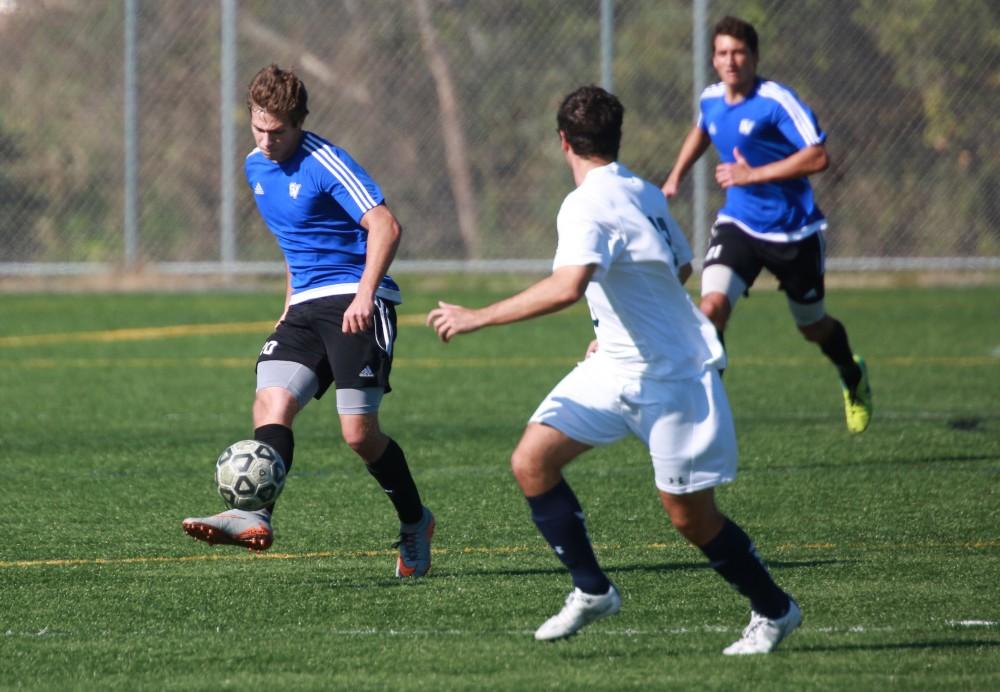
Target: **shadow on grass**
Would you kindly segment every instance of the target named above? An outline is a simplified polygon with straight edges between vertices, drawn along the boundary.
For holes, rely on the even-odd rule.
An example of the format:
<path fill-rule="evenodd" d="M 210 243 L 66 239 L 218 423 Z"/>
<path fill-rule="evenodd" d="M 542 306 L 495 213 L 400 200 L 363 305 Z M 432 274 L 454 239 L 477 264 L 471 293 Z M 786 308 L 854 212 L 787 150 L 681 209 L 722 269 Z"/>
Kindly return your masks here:
<path fill-rule="evenodd" d="M 710 570 L 708 563 L 675 563 L 634 564 L 626 565 L 603 565 L 610 577 L 622 573 L 651 573 L 698 570 Z M 558 564 L 551 567 L 541 568 L 481 569 L 469 569 L 447 573 L 448 576 L 523 576 L 553 574 L 563 575 L 567 574 L 566 569 Z M 777 561 L 766 561 L 769 568 L 793 569 L 807 568 L 860 562 L 856 560 L 842 560 L 829 559 L 825 560 Z M 445 576 L 445 572 L 438 572 L 437 576 Z"/>
<path fill-rule="evenodd" d="M 817 646 L 797 646 L 783 650 L 788 654 L 799 654 L 821 652 L 869 651 L 884 651 L 926 649 L 959 649 L 982 648 L 1000 648 L 1000 640 L 978 640 L 940 640 L 909 642 Z"/>
<path fill-rule="evenodd" d="M 889 457 L 877 462 L 867 461 L 856 463 L 827 463 L 823 462 L 781 465 L 772 465 L 757 467 L 751 465 L 740 467 L 740 474 L 767 473 L 773 473 L 800 470 L 825 469 L 838 469 L 842 471 L 851 471 L 859 469 L 884 468 L 903 466 L 909 468 L 917 466 L 932 466 L 955 463 L 989 461 L 1000 461 L 1000 456 L 993 454 L 964 454 L 927 457 L 909 457 L 905 458 Z"/>

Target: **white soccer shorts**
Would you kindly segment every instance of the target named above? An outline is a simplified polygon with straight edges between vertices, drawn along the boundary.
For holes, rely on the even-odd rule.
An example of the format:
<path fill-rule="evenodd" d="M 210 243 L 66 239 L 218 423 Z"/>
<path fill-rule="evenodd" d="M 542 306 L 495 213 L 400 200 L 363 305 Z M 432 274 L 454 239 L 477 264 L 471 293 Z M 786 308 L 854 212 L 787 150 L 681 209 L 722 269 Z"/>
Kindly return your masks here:
<path fill-rule="evenodd" d="M 670 494 L 687 494 L 730 482 L 736 477 L 737 445 L 730 407 L 719 373 L 714 370 L 706 371 L 701 377 L 681 380 L 651 380 L 624 373 L 609 366 L 606 360 L 596 354 L 579 364 L 554 388 L 531 416 L 530 421 L 551 426 L 573 439 L 591 446 L 608 445 L 631 433 L 644 442 L 650 451 L 657 489 Z"/>

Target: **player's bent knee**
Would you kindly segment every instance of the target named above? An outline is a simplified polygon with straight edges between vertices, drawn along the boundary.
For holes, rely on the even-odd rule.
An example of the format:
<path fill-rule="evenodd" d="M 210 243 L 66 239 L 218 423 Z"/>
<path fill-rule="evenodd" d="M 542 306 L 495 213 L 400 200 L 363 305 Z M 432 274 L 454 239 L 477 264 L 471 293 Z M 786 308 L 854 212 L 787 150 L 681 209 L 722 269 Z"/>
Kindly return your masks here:
<path fill-rule="evenodd" d="M 286 389 L 279 387 L 269 387 L 257 390 L 253 405 L 253 416 L 255 428 L 267 424 L 275 423 L 290 426 L 295 416 L 301 408 L 293 393 Z"/>
<path fill-rule="evenodd" d="M 799 324 L 797 325 L 800 332 L 806 340 L 816 343 L 821 343 L 825 341 L 832 331 L 835 323 L 830 317 L 824 314 L 821 318 L 808 324 Z"/>
<path fill-rule="evenodd" d="M 388 443 L 388 439 L 380 429 L 376 415 L 341 415 L 341 429 L 342 437 L 347 445 L 357 454 L 370 464 L 380 458 Z"/>

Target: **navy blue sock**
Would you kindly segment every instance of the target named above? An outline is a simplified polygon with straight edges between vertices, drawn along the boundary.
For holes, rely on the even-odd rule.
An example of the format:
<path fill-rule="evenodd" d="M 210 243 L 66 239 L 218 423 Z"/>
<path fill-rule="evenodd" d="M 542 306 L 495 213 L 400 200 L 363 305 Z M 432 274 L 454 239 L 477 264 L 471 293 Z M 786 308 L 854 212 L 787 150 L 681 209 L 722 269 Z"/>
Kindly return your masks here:
<path fill-rule="evenodd" d="M 393 504 L 402 523 L 415 523 L 421 521 L 423 505 L 418 491 L 407 464 L 403 451 L 395 441 L 390 438 L 388 446 L 382 456 L 376 462 L 366 465 L 369 472 L 378 482 Z"/>
<path fill-rule="evenodd" d="M 589 594 L 606 594 L 612 584 L 598 564 L 584 522 L 582 509 L 573 491 L 563 478 L 555 487 L 540 495 L 526 498 L 531 510 L 531 516 L 539 531 L 553 549 L 557 556 L 570 572 L 574 586 Z"/>
<path fill-rule="evenodd" d="M 741 528 L 727 518 L 721 531 L 716 537 L 700 548 L 709 560 L 712 568 L 740 593 L 750 599 L 752 609 L 770 619 L 776 619 L 786 614 L 790 603 L 788 595 L 776 585 L 767 569 L 759 557 L 751 540 Z"/>

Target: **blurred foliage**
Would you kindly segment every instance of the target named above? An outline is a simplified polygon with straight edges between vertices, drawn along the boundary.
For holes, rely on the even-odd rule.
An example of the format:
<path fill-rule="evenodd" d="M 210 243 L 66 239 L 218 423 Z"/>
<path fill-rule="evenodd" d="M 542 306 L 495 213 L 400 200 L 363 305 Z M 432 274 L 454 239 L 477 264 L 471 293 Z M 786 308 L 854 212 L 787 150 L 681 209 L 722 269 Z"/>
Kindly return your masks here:
<path fill-rule="evenodd" d="M 405 0 L 379 0 L 377 11 L 361 0 L 241 1 L 238 5 L 238 86 L 223 106 L 220 90 L 220 4 L 190 0 L 139 0 L 138 43 L 141 257 L 143 261 L 215 260 L 219 257 L 220 123 L 229 117 L 239 132 L 236 190 L 240 260 L 278 260 L 279 254 L 259 219 L 242 175 L 242 155 L 251 148 L 242 90 L 259 68 L 272 61 L 297 70 L 311 91 L 308 127 L 349 150 L 377 179 L 407 231 L 400 258 L 439 259 L 467 256 L 458 231 L 439 108 L 440 84 L 430 72 L 413 5 Z M 829 248 L 832 257 L 1000 256 L 1000 160 L 991 149 L 997 137 L 996 105 L 1000 82 L 1000 4 L 977 0 L 712 0 L 709 24 L 728 12 L 754 21 L 761 35 L 761 74 L 790 85 L 811 105 L 828 134 L 832 168 L 814 179 L 820 203 L 830 219 Z M 0 91 L 0 261 L 118 261 L 122 254 L 123 162 L 124 3 L 116 0 L 54 0 L 45 3 L 11 2 L 0 15 Z M 600 3 L 563 0 L 431 0 L 432 18 L 461 117 L 468 177 L 475 193 L 482 258 L 547 258 L 554 248 L 554 214 L 572 184 L 557 144 L 554 112 L 566 92 L 600 79 Z M 657 184 L 665 178 L 693 117 L 693 62 L 710 56 L 693 56 L 691 5 L 680 0 L 618 0 L 615 5 L 613 86 L 627 108 L 621 160 Z M 680 221 L 691 226 L 690 182 L 672 204 Z M 710 218 L 722 196 L 713 188 L 705 214 Z"/>

